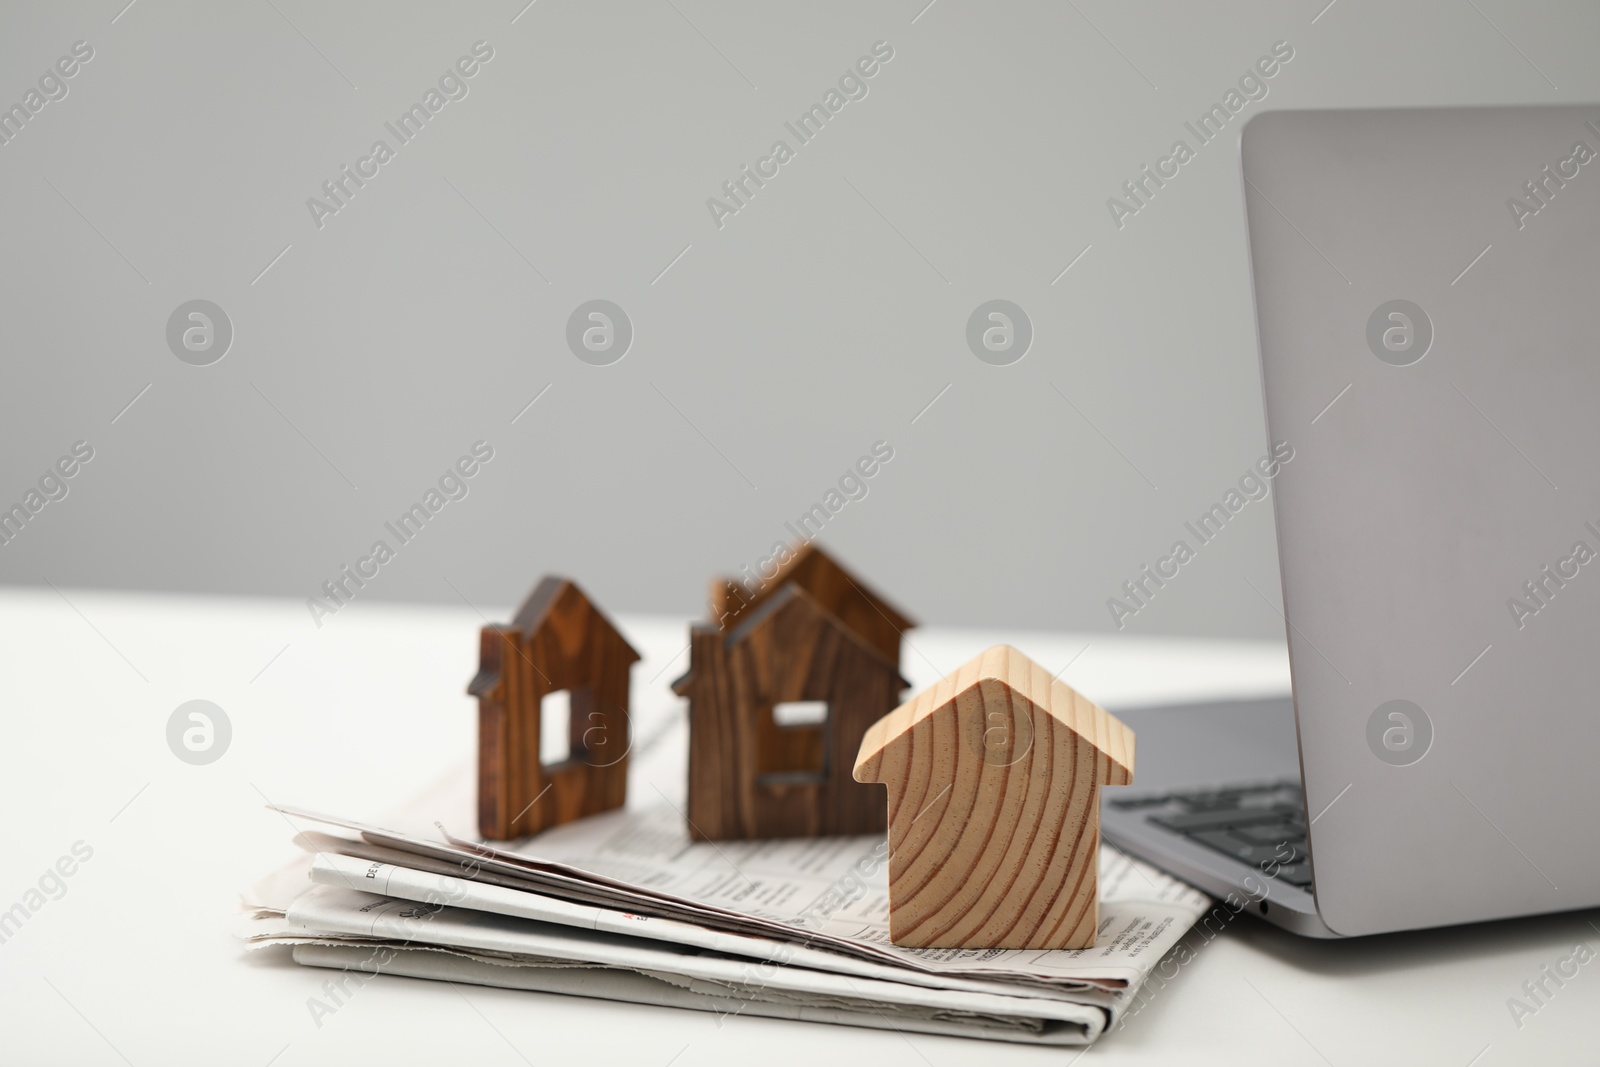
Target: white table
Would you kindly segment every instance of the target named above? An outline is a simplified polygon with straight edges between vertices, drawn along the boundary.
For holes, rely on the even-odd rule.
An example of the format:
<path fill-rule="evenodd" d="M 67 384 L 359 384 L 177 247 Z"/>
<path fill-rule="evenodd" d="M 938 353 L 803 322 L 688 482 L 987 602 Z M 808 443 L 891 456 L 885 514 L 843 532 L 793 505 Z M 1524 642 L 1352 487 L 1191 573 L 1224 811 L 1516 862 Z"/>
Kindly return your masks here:
<path fill-rule="evenodd" d="M 4 648 L 4 851 L 0 910 L 21 902 L 30 913 L 0 947 L 0 1062 L 39 1064 L 207 1064 L 416 1063 L 781 1064 L 1069 1063 L 1074 1052 L 625 1005 L 387 977 L 370 982 L 318 1026 L 305 1005 L 329 976 L 275 953 L 248 954 L 232 935 L 238 892 L 294 855 L 285 819 L 264 809 L 264 798 L 374 820 L 472 755 L 476 714 L 463 689 L 476 667 L 478 611 L 355 603 L 317 628 L 299 602 L 120 595 L 7 589 L 0 598 L 0 648 Z M 1217 1064 L 1522 1063 L 1594 1062 L 1600 1054 L 1600 961 L 1587 964 L 1518 1028 L 1506 1002 L 1581 941 L 1600 948 L 1600 923 L 1592 912 L 1343 943 L 1307 942 L 1242 916 L 1210 940 L 1191 933 L 1194 955 L 1130 1022 L 1083 1056 L 1085 1062 Z M 1287 690 L 1285 655 L 1274 645 L 1141 638 L 926 630 L 912 631 L 903 668 L 918 688 L 994 641 L 1010 641 L 1106 705 Z M 666 705 L 685 641 L 683 623 L 622 616 L 619 622 L 646 658 L 634 670 L 635 708 Z M 166 722 L 177 705 L 200 697 L 222 706 L 234 727 L 230 750 L 212 765 L 188 766 L 167 749 Z M 26 893 L 81 841 L 93 854 L 63 879 L 60 898 Z M 506 606 L 480 606 L 493 619 L 510 617 Z"/>

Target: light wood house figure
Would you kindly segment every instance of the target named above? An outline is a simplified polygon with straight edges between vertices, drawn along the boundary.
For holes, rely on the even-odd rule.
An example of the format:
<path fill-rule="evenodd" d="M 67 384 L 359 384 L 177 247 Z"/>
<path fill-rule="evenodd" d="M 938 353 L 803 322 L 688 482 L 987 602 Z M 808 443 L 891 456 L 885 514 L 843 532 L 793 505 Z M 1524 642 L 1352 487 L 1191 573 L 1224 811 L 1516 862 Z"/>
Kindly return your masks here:
<path fill-rule="evenodd" d="M 1135 739 L 1131 730 L 1015 649 L 1004 645 L 991 648 L 872 725 L 863 739 L 854 771 L 855 779 L 888 786 L 890 931 L 894 944 L 912 947 L 1083 949 L 1094 944 L 1098 924 L 1099 787 L 1132 783 Z"/>

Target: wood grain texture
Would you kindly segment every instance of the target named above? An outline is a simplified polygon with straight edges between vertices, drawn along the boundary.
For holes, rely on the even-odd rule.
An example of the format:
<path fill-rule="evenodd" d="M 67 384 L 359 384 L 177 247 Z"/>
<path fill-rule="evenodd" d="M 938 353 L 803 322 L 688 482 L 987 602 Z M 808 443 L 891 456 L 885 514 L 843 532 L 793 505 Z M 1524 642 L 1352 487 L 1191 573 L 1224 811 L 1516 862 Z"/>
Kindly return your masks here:
<path fill-rule="evenodd" d="M 480 634 L 480 667 L 467 692 L 479 699 L 479 831 L 487 838 L 507 841 L 585 816 L 620 807 L 625 803 L 629 732 L 630 667 L 639 657 L 614 626 L 569 579 L 546 576 L 526 600 L 510 625 L 485 625 Z M 570 758 L 547 766 L 540 762 L 541 702 L 546 695 L 563 690 L 570 691 Z"/>
<path fill-rule="evenodd" d="M 880 782 L 888 787 L 891 940 L 899 946 L 949 948 L 1085 948 L 1093 945 L 1098 928 L 1099 786 L 1132 783 L 1135 736 L 1127 727 L 1010 646 L 992 647 L 873 725 L 863 740 L 854 772 L 858 782 Z"/>
<path fill-rule="evenodd" d="M 854 631 L 867 645 L 898 665 L 902 632 L 917 625 L 908 616 L 876 594 L 829 555 L 810 543 L 802 545 L 773 577 L 757 588 L 730 578 L 713 580 L 710 602 L 713 621 L 726 631 L 736 627 L 791 583 L 805 589 L 821 607 Z"/>
<path fill-rule="evenodd" d="M 690 670 L 673 688 L 690 701 L 688 820 L 691 836 L 702 840 L 771 838 L 883 832 L 888 819 L 877 791 L 852 779 L 851 767 L 867 727 L 895 705 L 905 685 L 896 665 L 798 584 L 791 583 L 767 597 L 729 633 L 704 623 L 691 628 Z M 774 722 L 772 710 L 777 703 L 826 700 L 829 711 L 823 724 L 787 727 Z"/>

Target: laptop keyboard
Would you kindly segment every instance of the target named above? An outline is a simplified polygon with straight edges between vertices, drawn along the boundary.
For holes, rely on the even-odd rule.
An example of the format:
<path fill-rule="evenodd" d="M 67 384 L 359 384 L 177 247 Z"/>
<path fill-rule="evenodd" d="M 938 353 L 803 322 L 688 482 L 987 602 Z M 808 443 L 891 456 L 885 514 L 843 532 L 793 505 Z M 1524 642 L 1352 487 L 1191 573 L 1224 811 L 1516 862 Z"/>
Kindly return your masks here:
<path fill-rule="evenodd" d="M 1146 820 L 1294 886 L 1305 888 L 1312 884 L 1301 783 L 1292 779 L 1276 782 L 1111 799 L 1107 802 L 1120 810 L 1144 811 Z"/>

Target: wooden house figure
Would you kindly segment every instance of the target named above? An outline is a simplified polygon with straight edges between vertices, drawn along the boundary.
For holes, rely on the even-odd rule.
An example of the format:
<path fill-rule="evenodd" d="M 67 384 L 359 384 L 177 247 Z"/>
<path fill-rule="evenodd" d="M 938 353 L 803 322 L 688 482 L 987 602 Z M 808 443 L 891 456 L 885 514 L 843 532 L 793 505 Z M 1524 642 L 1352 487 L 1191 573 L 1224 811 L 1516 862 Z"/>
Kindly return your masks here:
<path fill-rule="evenodd" d="M 855 770 L 856 779 L 888 786 L 890 933 L 895 945 L 949 948 L 1086 948 L 1094 945 L 1098 922 L 1099 787 L 1130 784 L 1134 765 L 1134 734 L 1124 725 L 1010 646 L 996 645 L 874 724 L 863 741 Z"/>
<path fill-rule="evenodd" d="M 897 704 L 907 684 L 899 672 L 900 632 L 914 623 L 870 591 L 824 553 L 807 545 L 755 595 L 741 595 L 718 613 L 724 624 L 702 623 L 691 627 L 690 670 L 673 684 L 674 692 L 689 699 L 690 750 L 687 819 L 691 836 L 703 840 L 771 838 L 883 832 L 887 821 L 880 794 L 854 780 L 851 771 L 860 742 L 870 725 Z M 793 721 L 788 712 L 810 711 L 809 720 Z"/>
<path fill-rule="evenodd" d="M 630 666 L 640 658 L 618 630 L 571 580 L 547 575 L 529 595 L 509 625 L 487 625 L 481 630 L 479 670 L 467 691 L 479 701 L 478 829 L 485 838 L 506 840 L 525 836 L 581 817 L 621 807 L 625 803 L 629 741 Z M 541 729 L 546 697 L 564 691 L 569 695 L 568 757 L 552 764 L 541 763 Z"/>

